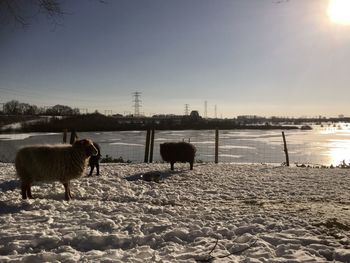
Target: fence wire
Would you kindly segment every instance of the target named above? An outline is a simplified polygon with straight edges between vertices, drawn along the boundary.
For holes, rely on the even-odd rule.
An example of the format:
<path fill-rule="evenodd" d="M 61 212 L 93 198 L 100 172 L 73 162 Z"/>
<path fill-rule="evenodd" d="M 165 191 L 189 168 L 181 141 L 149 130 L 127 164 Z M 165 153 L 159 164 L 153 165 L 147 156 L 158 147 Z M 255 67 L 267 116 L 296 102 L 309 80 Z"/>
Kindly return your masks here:
<path fill-rule="evenodd" d="M 281 164 L 286 161 L 285 157 L 282 134 L 280 130 L 223 130 L 219 132 L 219 162 L 234 163 L 264 163 Z M 347 163 L 350 163 L 350 140 L 345 138 L 339 138 L 337 134 L 303 132 L 299 130 L 285 131 L 286 137 L 290 164 L 335 165 L 339 165 L 343 160 Z M 183 131 L 155 131 L 154 149 L 153 162 L 162 161 L 159 152 L 161 143 L 166 142 L 175 142 L 184 141 L 191 142 L 197 148 L 196 159 L 197 162 L 214 162 L 215 158 L 215 130 L 185 130 Z M 137 162 L 143 162 L 145 145 L 146 132 L 139 132 L 140 139 L 132 135 L 133 142 L 138 142 L 138 145 L 130 145 L 120 149 L 121 156 L 125 152 L 128 157 L 133 152 L 132 161 Z M 130 132 L 125 132 L 125 140 L 130 141 L 127 134 Z M 129 147 L 134 149 L 125 149 Z"/>
<path fill-rule="evenodd" d="M 280 130 L 221 130 L 219 134 L 219 162 L 240 163 L 267 163 L 280 164 L 285 162 L 285 158 L 282 135 Z M 329 130 L 303 132 L 299 130 L 285 131 L 289 155 L 290 164 L 338 165 L 344 162 L 350 164 L 350 132 Z M 144 161 L 146 137 L 146 131 L 116 131 L 112 132 L 78 132 L 78 138 L 90 138 L 100 145 L 102 157 L 108 157 L 122 161 L 130 161 L 134 163 L 139 163 Z M 184 130 L 182 131 L 155 131 L 154 140 L 153 161 L 157 162 L 161 161 L 160 150 L 160 144 L 166 142 L 175 142 L 184 141 L 193 143 L 197 149 L 196 162 L 215 162 L 215 130 Z M 25 134 L 0 134 L 0 162 L 13 162 L 17 151 L 21 147 L 34 144 L 47 144 L 62 143 L 62 133 L 29 133 Z"/>

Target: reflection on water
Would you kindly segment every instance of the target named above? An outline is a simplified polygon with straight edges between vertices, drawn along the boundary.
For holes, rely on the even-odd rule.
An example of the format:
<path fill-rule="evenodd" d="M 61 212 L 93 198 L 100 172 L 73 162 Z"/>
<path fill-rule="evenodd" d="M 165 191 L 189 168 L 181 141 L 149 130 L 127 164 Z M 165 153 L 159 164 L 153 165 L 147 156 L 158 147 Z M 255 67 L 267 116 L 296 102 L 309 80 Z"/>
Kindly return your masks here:
<path fill-rule="evenodd" d="M 315 164 L 336 165 L 340 164 L 344 159 L 346 163 L 350 163 L 350 126 L 347 124 L 338 124 L 336 125 L 313 126 L 314 130 L 303 131 L 299 130 L 285 131 L 289 153 L 290 163 L 310 163 Z M 281 163 L 285 161 L 282 138 L 280 130 L 267 131 L 259 130 L 228 130 L 224 131 L 220 131 L 219 152 L 219 161 L 224 162 L 247 163 Z M 103 156 L 107 155 L 117 158 L 121 156 L 125 160 L 130 160 L 134 162 L 142 162 L 144 157 L 146 131 L 124 131 L 122 132 L 87 132 L 78 134 L 80 138 L 90 138 L 100 144 Z M 186 131 L 155 131 L 154 154 L 154 161 L 160 161 L 159 146 L 162 143 L 168 141 L 191 141 L 197 148 L 197 159 L 206 162 L 214 162 L 215 140 L 215 132 L 212 130 L 203 130 L 199 131 L 190 130 Z M 29 134 L 0 134 L 0 161 L 13 161 L 16 153 L 19 148 L 26 145 L 35 144 L 60 143 L 62 140 L 62 134 L 54 133 L 33 133 Z"/>
<path fill-rule="evenodd" d="M 329 147 L 328 145 L 329 151 L 328 153 L 329 157 L 329 163 L 335 164 L 339 164 L 343 161 L 344 161 L 348 164 L 350 161 L 350 140 L 346 140 L 344 139 L 342 140 L 330 140 L 329 143 Z"/>

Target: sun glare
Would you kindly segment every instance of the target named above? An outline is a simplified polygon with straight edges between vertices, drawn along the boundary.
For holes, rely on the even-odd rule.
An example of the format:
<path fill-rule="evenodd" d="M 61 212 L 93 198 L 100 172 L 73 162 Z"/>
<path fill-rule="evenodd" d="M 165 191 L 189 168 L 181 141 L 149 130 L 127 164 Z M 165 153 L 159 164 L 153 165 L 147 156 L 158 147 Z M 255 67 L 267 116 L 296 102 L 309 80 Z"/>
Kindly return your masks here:
<path fill-rule="evenodd" d="M 331 21 L 338 24 L 346 25 L 350 25 L 350 0 L 330 0 L 328 8 L 328 15 Z"/>
<path fill-rule="evenodd" d="M 345 163 L 348 164 L 350 160 L 349 158 L 350 154 L 350 141 L 348 140 L 333 140 L 329 142 L 329 154 L 330 163 L 334 165 L 338 165 L 342 163 L 343 160 L 347 162 Z"/>

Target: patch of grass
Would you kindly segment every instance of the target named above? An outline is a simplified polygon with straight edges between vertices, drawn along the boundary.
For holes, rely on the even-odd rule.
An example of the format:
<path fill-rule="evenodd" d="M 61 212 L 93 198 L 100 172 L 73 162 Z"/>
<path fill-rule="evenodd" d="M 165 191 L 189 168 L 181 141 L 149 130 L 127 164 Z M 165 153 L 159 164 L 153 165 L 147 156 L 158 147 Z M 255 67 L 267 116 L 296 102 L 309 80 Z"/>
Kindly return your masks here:
<path fill-rule="evenodd" d="M 107 157 L 102 158 L 100 162 L 103 163 L 129 163 L 133 162 L 131 160 L 127 160 L 125 161 L 121 156 L 118 158 L 114 158 L 108 155 L 105 156 Z"/>

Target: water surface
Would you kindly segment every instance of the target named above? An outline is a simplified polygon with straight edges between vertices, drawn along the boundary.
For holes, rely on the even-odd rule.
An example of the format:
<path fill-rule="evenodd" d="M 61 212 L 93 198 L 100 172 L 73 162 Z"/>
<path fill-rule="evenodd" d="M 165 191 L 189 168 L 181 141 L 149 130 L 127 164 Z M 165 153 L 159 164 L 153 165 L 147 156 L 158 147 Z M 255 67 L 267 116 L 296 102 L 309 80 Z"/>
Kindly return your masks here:
<path fill-rule="evenodd" d="M 350 126 L 344 123 L 335 125 L 314 125 L 312 130 L 305 131 L 299 130 L 285 131 L 289 153 L 290 163 L 305 163 L 331 165 L 339 165 L 344 159 L 348 164 L 350 160 Z M 224 130 L 219 132 L 219 162 L 251 163 L 275 163 L 279 164 L 285 161 L 285 157 L 283 149 L 283 142 L 280 130 Z M 103 156 L 107 155 L 117 158 L 121 156 L 124 160 L 130 160 L 134 162 L 142 162 L 144 158 L 146 131 L 116 131 L 114 132 L 84 132 L 78 133 L 80 138 L 90 138 L 100 144 Z M 215 132 L 211 130 L 187 130 L 185 131 L 155 131 L 154 161 L 160 161 L 159 146 L 162 142 L 177 141 L 189 141 L 197 147 L 197 161 L 214 162 L 215 140 Z M 0 160 L 7 162 L 13 161 L 17 150 L 22 146 L 34 144 L 49 144 L 62 142 L 62 133 L 28 133 L 26 134 L 0 134 Z"/>

